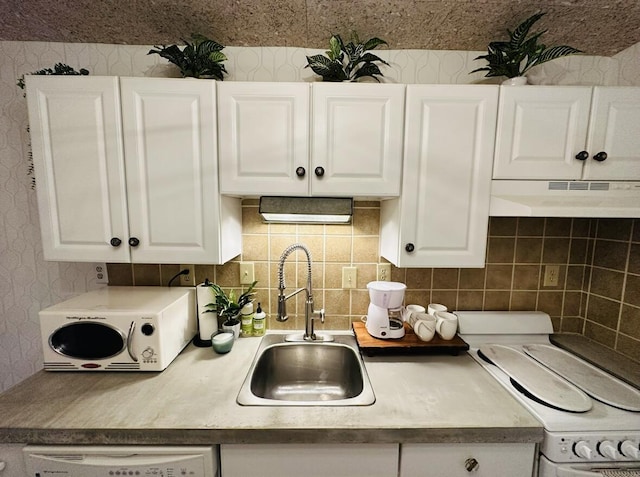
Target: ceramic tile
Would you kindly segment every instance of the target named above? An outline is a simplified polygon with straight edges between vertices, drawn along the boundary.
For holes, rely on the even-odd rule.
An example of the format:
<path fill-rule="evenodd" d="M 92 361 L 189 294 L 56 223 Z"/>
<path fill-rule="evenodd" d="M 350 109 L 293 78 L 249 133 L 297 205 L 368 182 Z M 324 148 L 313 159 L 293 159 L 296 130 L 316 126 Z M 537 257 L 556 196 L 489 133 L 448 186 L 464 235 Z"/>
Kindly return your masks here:
<path fill-rule="evenodd" d="M 627 258 L 629 247 L 629 243 L 597 239 L 595 242 L 595 246 L 592 265 L 621 271 L 625 271 L 627 263 Z"/>
<path fill-rule="evenodd" d="M 630 336 L 635 339 L 640 340 L 640 308 L 627 305 L 623 305 L 622 308 L 620 323 L 620 332 Z"/>
<path fill-rule="evenodd" d="M 484 289 L 485 285 L 485 280 L 486 268 L 461 268 L 459 276 L 459 285 L 460 289 Z"/>
<path fill-rule="evenodd" d="M 545 263 L 566 264 L 568 260 L 569 252 L 570 240 L 566 238 L 545 238 L 543 244 L 543 250 L 542 261 Z"/>
<path fill-rule="evenodd" d="M 640 362 L 640 340 L 635 339 L 622 335 L 618 338 L 616 350 L 624 354 L 634 360 Z"/>
<path fill-rule="evenodd" d="M 517 218 L 509 217 L 490 217 L 489 230 L 489 235 L 493 237 L 506 236 L 514 236 L 516 235 L 518 220 Z"/>
<path fill-rule="evenodd" d="M 513 290 L 538 290 L 540 278 L 540 265 L 514 265 L 513 284 Z"/>
<path fill-rule="evenodd" d="M 585 320 L 584 335 L 589 338 L 603 345 L 612 349 L 615 347 L 616 333 L 612 330 L 592 321 L 588 319 Z"/>
<path fill-rule="evenodd" d="M 487 265 L 486 284 L 486 289 L 494 289 L 509 290 L 511 289 L 513 269 L 513 265 Z"/>
<path fill-rule="evenodd" d="M 515 291 L 515 289 L 512 293 L 511 298 L 510 310 L 517 311 L 528 311 L 535 310 L 537 302 L 538 294 L 537 292 L 527 291 Z"/>
<path fill-rule="evenodd" d="M 551 316 L 562 316 L 563 296 L 563 292 L 547 291 L 540 291 L 538 295 L 537 310 L 546 312 Z"/>
<path fill-rule="evenodd" d="M 593 295 L 590 295 L 588 303 L 586 317 L 590 321 L 599 323 L 601 325 L 613 330 L 617 328 L 619 314 L 621 305 L 619 302 Z"/>
<path fill-rule="evenodd" d="M 542 256 L 542 248 L 543 242 L 541 238 L 521 238 L 519 236 L 516 242 L 515 263 L 540 263 Z"/>
<path fill-rule="evenodd" d="M 133 264 L 133 285 L 138 286 L 162 286 L 160 279 L 160 266 L 156 264 Z"/>
<path fill-rule="evenodd" d="M 623 273 L 595 267 L 592 271 L 590 287 L 590 293 L 617 300 L 621 300 L 624 280 L 624 275 Z M 627 289 L 629 289 L 630 282 L 633 276 L 629 275 L 627 279 Z M 640 305 L 640 297 L 638 301 Z"/>

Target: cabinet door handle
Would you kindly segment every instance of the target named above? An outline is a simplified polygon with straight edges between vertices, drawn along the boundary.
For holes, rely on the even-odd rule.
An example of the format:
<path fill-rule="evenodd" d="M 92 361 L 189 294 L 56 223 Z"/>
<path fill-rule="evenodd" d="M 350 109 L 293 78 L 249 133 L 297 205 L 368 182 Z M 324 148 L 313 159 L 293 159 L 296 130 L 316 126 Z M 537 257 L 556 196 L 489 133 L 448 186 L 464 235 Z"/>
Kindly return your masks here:
<path fill-rule="evenodd" d="M 117 237 L 113 237 L 110 241 L 110 245 L 114 247 L 116 247 L 120 246 L 122 242 L 120 238 Z"/>
<path fill-rule="evenodd" d="M 414 251 L 415 249 L 415 247 L 413 243 L 407 243 L 405 246 L 405 248 L 406 252 L 410 253 Z"/>
<path fill-rule="evenodd" d="M 599 162 L 605 161 L 606 160 L 608 156 L 606 152 L 602 151 L 593 156 L 593 159 Z"/>
<path fill-rule="evenodd" d="M 575 159 L 582 161 L 584 161 L 589 158 L 589 153 L 586 151 L 580 151 L 575 157 Z"/>
<path fill-rule="evenodd" d="M 299 177 L 304 177 L 306 173 L 306 171 L 304 167 L 298 167 L 296 170 L 296 175 Z"/>
<path fill-rule="evenodd" d="M 479 466 L 479 462 L 474 458 L 469 458 L 465 460 L 465 468 L 468 472 L 472 472 L 477 471 Z"/>
<path fill-rule="evenodd" d="M 325 171 L 323 167 L 319 166 L 315 168 L 314 172 L 317 177 L 321 177 L 324 175 Z"/>
<path fill-rule="evenodd" d="M 128 241 L 129 245 L 133 247 L 137 247 L 139 245 L 140 241 L 135 237 L 131 237 Z"/>

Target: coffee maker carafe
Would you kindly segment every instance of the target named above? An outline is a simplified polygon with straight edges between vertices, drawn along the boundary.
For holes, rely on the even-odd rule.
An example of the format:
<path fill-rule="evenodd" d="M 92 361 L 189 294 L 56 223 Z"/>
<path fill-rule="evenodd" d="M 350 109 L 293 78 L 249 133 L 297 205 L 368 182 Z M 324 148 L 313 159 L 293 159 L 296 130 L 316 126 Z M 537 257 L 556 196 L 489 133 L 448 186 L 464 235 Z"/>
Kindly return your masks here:
<path fill-rule="evenodd" d="M 384 339 L 402 338 L 405 332 L 401 313 L 406 285 L 399 282 L 374 281 L 367 284 L 370 298 L 366 322 L 366 329 L 371 336 Z"/>

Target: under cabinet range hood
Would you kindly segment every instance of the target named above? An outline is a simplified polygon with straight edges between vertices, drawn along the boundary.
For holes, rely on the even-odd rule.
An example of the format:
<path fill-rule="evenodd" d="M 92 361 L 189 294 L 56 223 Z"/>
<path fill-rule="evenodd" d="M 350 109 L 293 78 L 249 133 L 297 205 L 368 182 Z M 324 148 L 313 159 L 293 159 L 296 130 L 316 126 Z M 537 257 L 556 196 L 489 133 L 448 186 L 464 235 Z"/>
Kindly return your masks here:
<path fill-rule="evenodd" d="M 533 181 L 511 180 L 492 180 L 490 216 L 528 216 L 551 217 L 591 217 L 595 218 L 612 217 L 620 217 L 635 218 L 640 217 L 640 182 L 606 181 Z"/>
<path fill-rule="evenodd" d="M 338 197 L 299 197 L 277 196 L 261 196 L 259 206 L 259 213 L 265 222 L 276 223 L 335 224 L 350 224 L 353 213 L 353 199 Z"/>

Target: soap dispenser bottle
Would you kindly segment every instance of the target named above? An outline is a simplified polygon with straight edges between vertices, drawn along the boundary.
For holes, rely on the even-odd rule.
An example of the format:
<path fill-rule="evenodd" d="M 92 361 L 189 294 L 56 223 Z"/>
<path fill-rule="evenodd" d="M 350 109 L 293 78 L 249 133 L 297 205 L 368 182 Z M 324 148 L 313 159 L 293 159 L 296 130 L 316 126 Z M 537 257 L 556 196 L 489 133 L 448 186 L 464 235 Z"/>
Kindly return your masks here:
<path fill-rule="evenodd" d="M 266 328 L 266 315 L 263 311 L 259 302 L 256 311 L 253 318 L 253 332 L 254 336 L 261 336 L 265 334 Z"/>

